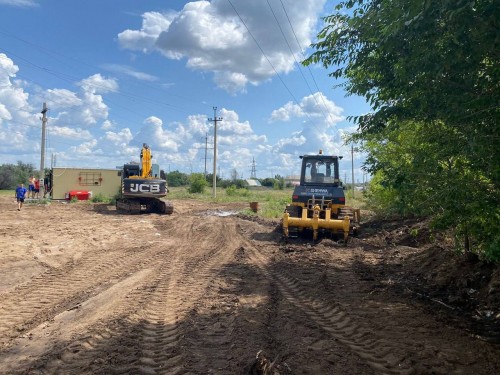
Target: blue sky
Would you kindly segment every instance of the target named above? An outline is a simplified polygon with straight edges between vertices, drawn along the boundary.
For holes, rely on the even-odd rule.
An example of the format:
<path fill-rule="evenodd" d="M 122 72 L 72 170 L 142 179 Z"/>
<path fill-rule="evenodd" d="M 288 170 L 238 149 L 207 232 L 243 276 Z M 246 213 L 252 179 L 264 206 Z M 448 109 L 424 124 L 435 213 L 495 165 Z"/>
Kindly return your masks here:
<path fill-rule="evenodd" d="M 347 97 L 322 66 L 303 67 L 298 63 L 312 51 L 308 48 L 322 27 L 321 17 L 332 13 L 335 2 L 322 0 L 297 1 L 289 0 L 137 1 L 0 0 L 0 164 L 26 162 L 40 168 L 41 148 L 41 108 L 46 101 L 48 108 L 45 166 L 50 167 L 53 159 L 57 166 L 111 168 L 139 159 L 140 148 L 144 142 L 152 147 L 154 159 L 165 171 L 204 172 L 206 138 L 208 142 L 207 170 L 213 171 L 213 123 L 207 120 L 215 115 L 224 119 L 217 125 L 217 173 L 228 179 L 236 170 L 238 177 L 249 178 L 254 160 L 258 178 L 299 173 L 300 155 L 319 151 L 343 156 L 340 175 L 350 181 L 351 156 L 350 147 L 343 144 L 342 135 L 356 130 L 345 117 L 367 113 L 370 109 L 363 98 Z M 362 182 L 363 155 L 355 153 L 355 179 Z"/>

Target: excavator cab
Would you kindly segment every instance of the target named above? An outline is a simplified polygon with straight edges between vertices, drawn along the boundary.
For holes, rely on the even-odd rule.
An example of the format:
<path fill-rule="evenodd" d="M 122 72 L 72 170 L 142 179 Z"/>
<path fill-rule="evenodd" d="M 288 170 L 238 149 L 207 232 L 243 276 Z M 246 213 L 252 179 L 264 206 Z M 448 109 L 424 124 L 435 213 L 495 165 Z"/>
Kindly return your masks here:
<path fill-rule="evenodd" d="M 125 166 L 124 164 L 123 172 L 121 175 L 124 177 L 122 178 L 140 177 L 141 175 L 140 166 L 137 164 L 126 164 Z"/>

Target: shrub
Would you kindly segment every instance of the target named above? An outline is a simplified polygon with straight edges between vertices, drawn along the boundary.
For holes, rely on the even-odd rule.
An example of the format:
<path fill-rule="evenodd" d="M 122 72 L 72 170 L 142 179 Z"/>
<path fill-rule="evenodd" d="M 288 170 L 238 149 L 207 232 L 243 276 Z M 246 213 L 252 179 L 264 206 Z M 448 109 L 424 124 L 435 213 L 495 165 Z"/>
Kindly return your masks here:
<path fill-rule="evenodd" d="M 101 193 L 98 193 L 92 197 L 91 202 L 98 203 L 108 203 L 110 202 L 110 198 L 106 196 Z"/>
<path fill-rule="evenodd" d="M 196 173 L 191 175 L 189 181 L 190 179 L 190 185 L 188 191 L 190 193 L 203 193 L 205 189 L 205 188 L 208 184 L 206 180 L 204 175 L 200 173 Z"/>
<path fill-rule="evenodd" d="M 239 188 L 235 185 L 234 184 L 229 186 L 226 189 L 226 195 L 231 196 L 241 196 L 245 197 L 249 196 L 249 190 L 245 188 Z"/>

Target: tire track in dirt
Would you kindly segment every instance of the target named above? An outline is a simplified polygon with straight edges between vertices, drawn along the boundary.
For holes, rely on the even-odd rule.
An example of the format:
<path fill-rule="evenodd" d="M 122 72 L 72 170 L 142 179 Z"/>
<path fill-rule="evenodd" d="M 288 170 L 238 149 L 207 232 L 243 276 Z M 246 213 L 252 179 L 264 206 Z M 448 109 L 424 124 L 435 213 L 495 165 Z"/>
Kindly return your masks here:
<path fill-rule="evenodd" d="M 176 234 L 180 246 L 169 245 L 164 251 L 164 258 L 155 270 L 153 279 L 138 290 L 132 291 L 127 299 L 128 305 L 120 310 L 129 311 L 113 322 L 105 322 L 68 345 L 56 358 L 38 366 L 56 373 L 78 373 L 78 369 L 91 368 L 93 374 L 135 373 L 140 374 L 173 374 L 184 372 L 197 348 L 185 347 L 186 343 L 182 341 L 183 331 L 190 328 L 187 316 L 204 294 L 211 281 L 216 277 L 220 268 L 232 259 L 234 253 L 230 249 L 231 233 L 235 230 L 222 219 L 198 221 L 185 217 L 174 222 L 161 223 L 159 227 L 162 232 Z M 192 243 L 198 243 L 197 250 L 190 247 Z"/>
<path fill-rule="evenodd" d="M 390 343 L 375 336 L 372 331 L 350 318 L 340 305 L 328 303 L 311 297 L 307 290 L 303 288 L 298 280 L 288 277 L 275 268 L 270 270 L 265 256 L 247 239 L 247 250 L 249 250 L 250 259 L 258 266 L 263 274 L 268 278 L 276 281 L 278 288 L 284 297 L 294 306 L 305 312 L 307 316 L 337 341 L 348 347 L 378 373 L 409 374 L 413 373 L 412 368 L 408 366 L 402 366 L 405 356 L 396 354 L 401 352 L 399 348 Z"/>
<path fill-rule="evenodd" d="M 399 361 L 391 355 L 396 348 L 385 345 L 378 339 L 373 337 L 371 333 L 352 320 L 339 306 L 332 305 L 309 297 L 307 291 L 301 289 L 300 283 L 296 280 L 293 280 L 278 272 L 269 270 L 264 257 L 251 245 L 251 260 L 258 264 L 262 273 L 268 278 L 276 280 L 278 288 L 284 297 L 294 306 L 302 310 L 317 324 L 339 342 L 347 346 L 376 371 L 383 373 L 406 374 L 412 373 L 410 368 L 404 369 L 399 367 Z M 380 348 L 385 346 L 385 350 Z"/>
<path fill-rule="evenodd" d="M 88 253 L 77 263 L 63 269 L 50 270 L 36 277 L 28 283 L 1 296 L 3 301 L 0 307 L 0 337 L 16 337 L 18 333 L 26 330 L 55 315 L 69 308 L 76 306 L 84 300 L 88 298 L 88 294 L 96 293 L 107 285 L 111 279 L 122 279 L 132 272 L 155 263 L 162 255 L 150 245 L 140 247 L 135 246 L 124 251 L 97 253 Z"/>
<path fill-rule="evenodd" d="M 203 224 L 196 230 L 201 233 L 197 239 L 202 255 L 198 258 L 194 258 L 187 262 L 182 275 L 178 280 L 176 287 L 177 294 L 187 300 L 188 304 L 180 312 L 183 318 L 183 331 L 192 331 L 195 322 L 189 318 L 196 316 L 196 320 L 201 319 L 197 314 L 201 301 L 209 296 L 224 266 L 234 261 L 235 253 L 238 247 L 235 222 L 233 218 L 207 217 L 202 220 Z M 234 317 L 222 323 L 219 321 L 203 330 L 202 340 L 193 341 L 181 340 L 184 347 L 185 369 L 194 373 L 209 372 L 215 362 L 226 361 L 230 351 L 229 343 L 232 331 L 231 326 L 234 321 Z"/>

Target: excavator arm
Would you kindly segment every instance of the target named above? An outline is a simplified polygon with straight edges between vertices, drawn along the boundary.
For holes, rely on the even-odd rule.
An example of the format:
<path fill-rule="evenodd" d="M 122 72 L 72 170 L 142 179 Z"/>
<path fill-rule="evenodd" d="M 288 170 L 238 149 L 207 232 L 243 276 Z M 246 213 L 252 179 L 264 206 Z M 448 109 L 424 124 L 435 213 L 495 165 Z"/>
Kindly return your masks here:
<path fill-rule="evenodd" d="M 141 152 L 140 156 L 141 158 L 141 177 L 143 178 L 152 177 L 152 157 L 151 150 L 148 145 L 144 142 Z"/>

